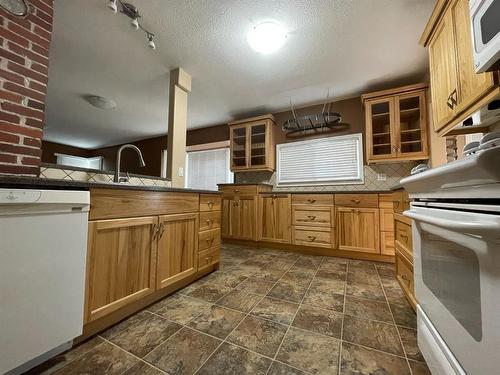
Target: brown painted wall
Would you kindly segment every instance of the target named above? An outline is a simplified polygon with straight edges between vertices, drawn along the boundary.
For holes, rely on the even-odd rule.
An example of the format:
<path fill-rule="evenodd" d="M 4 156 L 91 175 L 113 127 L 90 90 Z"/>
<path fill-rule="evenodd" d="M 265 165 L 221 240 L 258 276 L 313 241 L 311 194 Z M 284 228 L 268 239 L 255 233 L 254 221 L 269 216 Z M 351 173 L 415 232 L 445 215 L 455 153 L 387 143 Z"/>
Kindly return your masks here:
<path fill-rule="evenodd" d="M 55 153 L 58 153 L 83 157 L 92 157 L 93 155 L 92 150 L 89 150 L 71 146 L 52 142 L 46 141 L 42 141 L 42 162 L 47 163 L 56 163 L 56 158 Z"/>
<path fill-rule="evenodd" d="M 291 111 L 280 112 L 274 114 L 278 125 L 275 130 L 275 139 L 277 144 L 307 139 L 358 133 L 364 133 L 364 112 L 360 97 L 356 97 L 332 103 L 329 111 L 340 112 L 342 116 L 342 122 L 348 124 L 345 130 L 310 135 L 298 138 L 289 138 L 281 130 L 281 124 L 292 116 Z M 137 156 L 133 150 L 125 150 L 122 155 L 122 165 L 121 170 L 133 173 L 155 176 L 161 176 L 161 151 L 167 147 L 167 135 L 159 137 L 147 139 L 131 143 L 141 149 L 146 165 L 143 169 L 139 167 Z M 227 123 L 199 129 L 189 130 L 187 134 L 186 146 L 229 140 L 229 129 Z M 112 171 L 115 167 L 116 153 L 120 145 L 92 150 L 79 150 L 90 152 L 92 156 L 104 156 L 104 169 Z M 54 144 L 50 145 L 49 151 L 44 150 L 48 142 L 43 141 L 43 149 L 42 162 L 54 163 L 51 158 L 54 152 L 71 153 L 62 151 L 55 151 Z M 297 116 L 321 112 L 322 104 L 296 109 Z M 76 156 L 81 154 L 72 153 Z"/>

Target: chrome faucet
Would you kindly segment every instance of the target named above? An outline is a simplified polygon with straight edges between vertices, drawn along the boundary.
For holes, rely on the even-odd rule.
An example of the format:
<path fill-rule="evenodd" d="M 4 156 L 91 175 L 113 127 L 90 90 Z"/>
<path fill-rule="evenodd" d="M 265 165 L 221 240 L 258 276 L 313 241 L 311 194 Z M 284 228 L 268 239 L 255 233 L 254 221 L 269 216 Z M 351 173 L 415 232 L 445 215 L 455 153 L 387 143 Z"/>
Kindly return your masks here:
<path fill-rule="evenodd" d="M 140 167 L 144 167 L 146 165 L 143 158 L 142 154 L 139 148 L 134 145 L 130 144 L 125 144 L 120 147 L 117 152 L 115 171 L 114 178 L 114 182 L 117 183 L 123 182 L 127 182 L 129 181 L 129 177 L 128 172 L 126 177 L 120 177 L 120 176 L 121 154 L 124 149 L 129 148 L 134 149 L 137 153 L 139 157 L 139 159 Z"/>

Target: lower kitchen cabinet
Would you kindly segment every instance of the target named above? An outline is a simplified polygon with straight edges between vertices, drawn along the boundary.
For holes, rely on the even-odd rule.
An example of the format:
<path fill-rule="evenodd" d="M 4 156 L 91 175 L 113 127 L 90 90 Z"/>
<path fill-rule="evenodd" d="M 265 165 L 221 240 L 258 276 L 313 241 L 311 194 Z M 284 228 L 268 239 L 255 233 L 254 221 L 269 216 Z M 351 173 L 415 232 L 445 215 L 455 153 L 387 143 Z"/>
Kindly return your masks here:
<path fill-rule="evenodd" d="M 239 239 L 254 240 L 256 236 L 256 227 L 255 223 L 257 206 L 255 197 L 250 195 L 243 195 L 239 196 L 224 197 L 222 201 L 222 236 Z"/>
<path fill-rule="evenodd" d="M 163 288 L 176 282 L 197 272 L 198 251 L 198 213 L 191 213 L 189 214 L 167 215 L 159 216 L 159 228 L 157 236 L 158 240 L 157 259 L 157 288 Z"/>
<path fill-rule="evenodd" d="M 376 208 L 366 208 L 336 207 L 337 220 L 336 218 L 338 250 L 342 250 L 380 254 L 379 210 Z"/>
<path fill-rule="evenodd" d="M 262 241 L 284 243 L 291 243 L 291 198 L 290 194 L 262 194 L 259 198 L 259 232 L 258 239 Z"/>
<path fill-rule="evenodd" d="M 158 226 L 158 216 L 134 218 L 89 221 L 87 267 L 87 279 L 86 298 L 85 321 L 92 321 L 112 312 L 155 291 L 157 243 L 155 238 Z"/>

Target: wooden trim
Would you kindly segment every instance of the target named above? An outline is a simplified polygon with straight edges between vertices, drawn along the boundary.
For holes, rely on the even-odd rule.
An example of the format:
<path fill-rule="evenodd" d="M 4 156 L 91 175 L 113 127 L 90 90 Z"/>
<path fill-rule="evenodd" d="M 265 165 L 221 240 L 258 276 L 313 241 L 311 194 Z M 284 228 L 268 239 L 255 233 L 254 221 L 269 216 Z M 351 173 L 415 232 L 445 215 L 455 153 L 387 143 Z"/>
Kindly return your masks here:
<path fill-rule="evenodd" d="M 270 120 L 276 123 L 275 118 L 272 114 L 267 114 L 265 115 L 257 116 L 249 118 L 238 120 L 233 121 L 228 123 L 229 126 L 237 125 L 241 124 L 245 124 L 253 122 L 260 122 L 266 120 Z"/>
<path fill-rule="evenodd" d="M 205 151 L 216 149 L 225 148 L 229 148 L 230 146 L 230 142 L 231 141 L 227 140 L 226 141 L 222 141 L 207 143 L 188 146 L 186 146 L 186 152 Z"/>
<path fill-rule="evenodd" d="M 395 263 L 395 257 L 393 256 L 377 254 L 345 251 L 334 249 L 329 249 L 317 247 L 305 246 L 290 244 L 278 243 L 262 241 L 254 241 L 231 239 L 225 239 L 224 242 L 234 244 L 259 248 L 261 247 L 265 248 L 269 248 L 286 251 L 308 255 L 312 255 L 329 256 L 365 260 L 376 261 L 388 263 Z"/>
<path fill-rule="evenodd" d="M 429 87 L 429 83 L 417 83 L 419 84 L 414 84 L 401 87 L 383 90 L 364 94 L 361 97 L 362 103 L 366 104 L 366 101 L 372 100 L 383 97 L 387 96 L 398 95 L 426 89 Z"/>
<path fill-rule="evenodd" d="M 419 43 L 422 47 L 427 47 L 432 36 L 436 26 L 442 17 L 446 8 L 448 4 L 448 0 L 437 0 L 429 19 L 420 38 Z"/>

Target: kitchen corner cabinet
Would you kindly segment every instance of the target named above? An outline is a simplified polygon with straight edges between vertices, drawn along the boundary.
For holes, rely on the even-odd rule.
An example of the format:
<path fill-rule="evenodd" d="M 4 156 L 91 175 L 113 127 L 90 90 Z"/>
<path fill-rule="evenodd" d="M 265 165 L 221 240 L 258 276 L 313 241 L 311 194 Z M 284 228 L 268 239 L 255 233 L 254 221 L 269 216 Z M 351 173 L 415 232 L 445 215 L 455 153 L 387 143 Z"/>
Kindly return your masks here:
<path fill-rule="evenodd" d="M 435 8 L 419 43 L 429 48 L 430 88 L 431 92 L 433 124 L 435 131 L 442 135 L 449 134 L 454 126 L 468 117 L 474 112 L 491 101 L 500 93 L 498 83 L 498 72 L 489 72 L 476 74 L 474 64 L 468 0 L 442 0 Z M 478 132 L 477 128 L 471 132 Z"/>
<path fill-rule="evenodd" d="M 233 172 L 254 171 L 275 171 L 275 147 L 273 133 L 276 124 L 273 115 L 261 116 L 229 123 L 230 135 L 230 151 L 231 169 Z"/>
<path fill-rule="evenodd" d="M 428 131 L 426 101 L 427 84 L 418 84 L 394 89 L 365 94 L 361 97 L 365 107 L 366 144 L 367 163 L 416 160 L 427 159 L 429 155 L 428 148 Z"/>
<path fill-rule="evenodd" d="M 157 236 L 158 240 L 157 257 L 157 288 L 163 288 L 197 272 L 197 263 L 198 257 L 197 253 L 198 239 L 198 213 L 191 213 L 189 214 L 167 215 L 160 216 L 158 225 L 159 227 Z"/>
<path fill-rule="evenodd" d="M 112 312 L 155 291 L 157 242 L 155 238 L 158 226 L 158 216 L 143 217 L 109 220 L 98 220 L 89 223 L 87 265 L 87 282 L 86 295 L 87 299 L 85 315 L 87 321 L 95 320 Z"/>
<path fill-rule="evenodd" d="M 261 194 L 259 197 L 259 229 L 258 240 L 262 241 L 284 243 L 291 243 L 291 198 L 290 194 Z"/>

